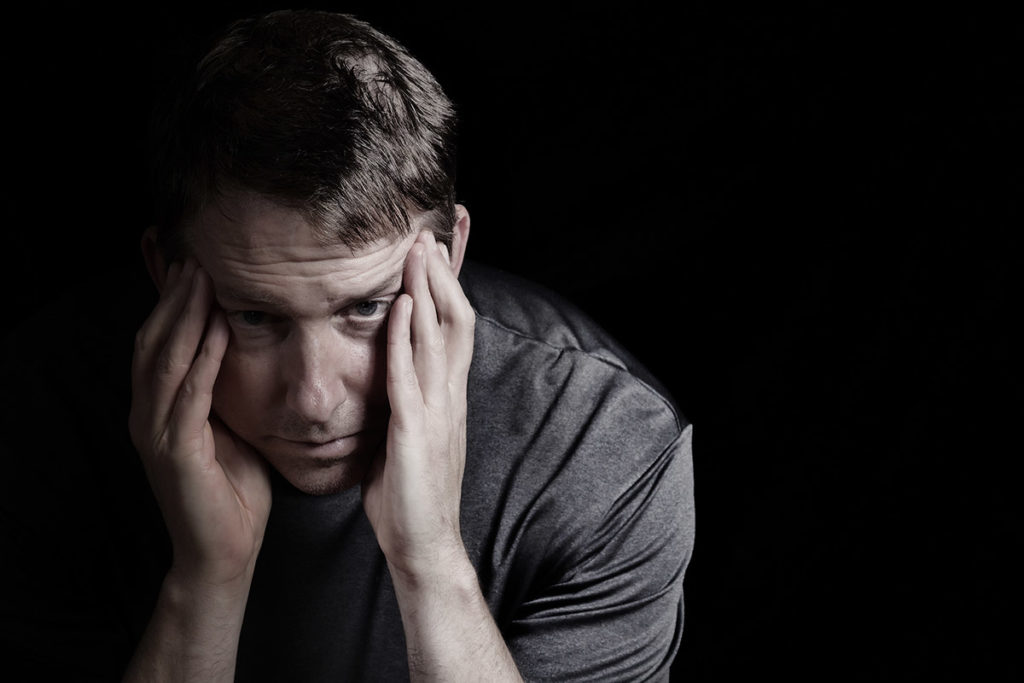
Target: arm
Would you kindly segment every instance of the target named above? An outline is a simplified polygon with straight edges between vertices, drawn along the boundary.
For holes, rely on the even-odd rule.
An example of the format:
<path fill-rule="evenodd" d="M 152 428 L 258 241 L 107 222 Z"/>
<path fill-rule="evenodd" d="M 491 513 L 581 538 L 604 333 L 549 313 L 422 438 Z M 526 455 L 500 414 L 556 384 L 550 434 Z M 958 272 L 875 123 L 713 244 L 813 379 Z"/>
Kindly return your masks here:
<path fill-rule="evenodd" d="M 220 310 L 212 310 L 210 279 L 191 260 L 183 266 L 171 265 L 158 304 L 137 335 L 132 371 L 132 399 L 130 431 L 166 523 L 173 545 L 173 564 L 162 586 L 153 616 L 125 674 L 124 681 L 233 680 L 238 640 L 251 580 L 270 509 L 270 483 L 260 457 L 210 416 L 213 386 L 228 342 L 228 327 Z"/>
<path fill-rule="evenodd" d="M 396 300 L 389 323 L 387 383 L 392 412 L 384 457 L 379 459 L 363 486 L 364 506 L 391 571 L 406 638 L 410 672 L 412 680 L 468 680 L 521 681 L 514 662 L 483 597 L 462 542 L 459 524 L 462 479 L 465 459 L 466 383 L 472 354 L 474 314 L 445 258 L 430 233 L 423 233 L 410 251 L 404 276 L 406 293 Z"/>
<path fill-rule="evenodd" d="M 234 585 L 205 585 L 171 570 L 164 580 L 153 616 L 124 676 L 124 681 L 233 681 L 237 648 L 251 577 L 243 577 Z"/>

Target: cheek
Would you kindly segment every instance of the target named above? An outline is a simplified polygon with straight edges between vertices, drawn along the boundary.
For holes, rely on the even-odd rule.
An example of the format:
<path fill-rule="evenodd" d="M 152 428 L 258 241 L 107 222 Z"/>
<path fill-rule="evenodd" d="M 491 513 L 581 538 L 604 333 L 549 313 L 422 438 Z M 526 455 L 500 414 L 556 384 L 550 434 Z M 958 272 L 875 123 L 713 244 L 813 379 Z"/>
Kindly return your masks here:
<path fill-rule="evenodd" d="M 245 354 L 236 353 L 229 347 L 222 361 L 213 392 L 213 406 L 217 413 L 228 423 L 245 421 L 248 416 L 258 420 L 264 401 L 272 399 L 273 387 L 272 369 L 275 365 L 268 359 L 264 361 Z M 245 400 L 237 399 L 245 396 Z"/>
<path fill-rule="evenodd" d="M 216 387 L 227 387 L 232 386 L 243 387 L 257 385 L 265 382 L 267 370 L 272 364 L 269 358 L 264 359 L 259 354 L 239 353 L 229 346 L 222 361 L 217 380 Z"/>
<path fill-rule="evenodd" d="M 378 404 L 386 400 L 386 339 L 379 341 L 375 339 L 361 339 L 352 341 L 344 348 L 345 359 L 339 363 L 339 374 L 347 386 L 350 396 L 354 394 L 362 397 L 367 404 Z"/>

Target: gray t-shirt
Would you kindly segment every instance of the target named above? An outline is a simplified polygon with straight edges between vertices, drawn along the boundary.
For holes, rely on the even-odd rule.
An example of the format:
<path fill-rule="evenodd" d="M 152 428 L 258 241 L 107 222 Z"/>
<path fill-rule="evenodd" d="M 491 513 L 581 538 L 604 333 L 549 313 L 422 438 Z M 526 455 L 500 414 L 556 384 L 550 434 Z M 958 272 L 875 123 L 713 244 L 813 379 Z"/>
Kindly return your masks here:
<path fill-rule="evenodd" d="M 690 428 L 654 380 L 608 337 L 565 301 L 511 276 L 467 263 L 460 280 L 477 314 L 475 349 L 469 380 L 467 451 L 461 514 L 462 534 L 488 604 L 524 677 L 529 680 L 665 680 L 682 634 L 683 578 L 691 553 L 694 528 Z M 239 681 L 318 680 L 401 681 L 408 677 L 400 616 L 384 560 L 362 508 L 358 489 L 327 497 L 306 497 L 276 476 L 273 510 L 256 572 L 240 646 Z"/>
<path fill-rule="evenodd" d="M 529 680 L 665 680 L 683 631 L 683 577 L 691 555 L 694 527 L 690 427 L 658 384 L 633 359 L 570 305 L 547 292 L 508 275 L 467 262 L 460 278 L 478 316 L 468 395 L 467 457 L 460 527 L 484 595 L 524 677 Z M 4 342 L 0 365 L 5 404 L 0 414 L 0 543 L 0 646 L 6 673 L 29 680 L 117 680 L 145 628 L 171 555 L 166 531 L 127 433 L 128 375 L 134 333 L 153 302 L 141 293 L 117 289 L 85 299 L 80 291 L 36 315 Z M 386 565 L 362 508 L 358 488 L 325 498 L 303 495 L 275 474 L 273 507 L 251 591 L 239 649 L 238 681 L 400 681 L 408 678 L 403 630 Z"/>

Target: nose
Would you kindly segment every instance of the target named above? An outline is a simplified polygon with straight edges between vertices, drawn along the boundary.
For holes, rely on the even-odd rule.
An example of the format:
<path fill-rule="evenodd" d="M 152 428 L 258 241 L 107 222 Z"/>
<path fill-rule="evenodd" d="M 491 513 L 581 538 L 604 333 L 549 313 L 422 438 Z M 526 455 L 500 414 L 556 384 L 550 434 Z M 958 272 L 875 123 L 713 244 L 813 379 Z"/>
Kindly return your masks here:
<path fill-rule="evenodd" d="M 345 365 L 348 360 L 344 340 L 330 329 L 294 330 L 286 343 L 286 352 L 282 367 L 285 377 L 287 407 L 298 417 L 311 424 L 326 424 L 338 408 L 347 400 L 348 394 L 345 381 Z"/>

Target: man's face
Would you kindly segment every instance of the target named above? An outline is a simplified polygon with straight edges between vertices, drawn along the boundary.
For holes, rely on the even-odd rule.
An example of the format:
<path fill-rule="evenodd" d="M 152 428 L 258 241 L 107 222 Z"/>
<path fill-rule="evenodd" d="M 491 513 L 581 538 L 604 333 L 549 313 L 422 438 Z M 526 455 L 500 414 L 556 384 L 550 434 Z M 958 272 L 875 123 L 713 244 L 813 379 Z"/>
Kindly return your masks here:
<path fill-rule="evenodd" d="M 295 488 L 313 494 L 331 493 L 359 483 L 386 436 L 388 413 L 385 383 L 385 351 L 388 310 L 402 287 L 403 264 L 417 234 L 378 243 L 356 251 L 342 245 L 323 246 L 299 213 L 247 194 L 206 210 L 193 225 L 194 253 L 213 281 L 216 302 L 227 314 L 231 335 L 214 390 L 213 409 L 227 427 L 259 451 Z"/>

